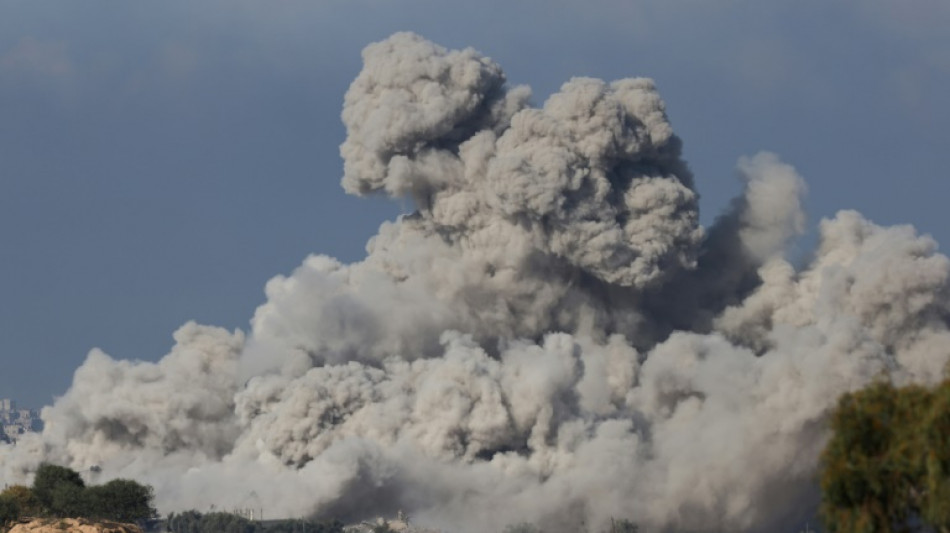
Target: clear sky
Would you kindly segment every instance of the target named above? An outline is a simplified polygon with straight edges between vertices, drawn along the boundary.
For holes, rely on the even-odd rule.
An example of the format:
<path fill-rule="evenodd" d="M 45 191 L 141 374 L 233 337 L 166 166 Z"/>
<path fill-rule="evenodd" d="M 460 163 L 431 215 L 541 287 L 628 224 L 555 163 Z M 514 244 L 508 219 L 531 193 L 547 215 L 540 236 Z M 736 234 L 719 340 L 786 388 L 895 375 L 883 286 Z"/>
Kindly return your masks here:
<path fill-rule="evenodd" d="M 358 260 L 379 223 L 412 207 L 384 200 L 349 197 L 338 186 L 343 167 L 337 150 L 345 135 L 339 117 L 344 90 L 359 70 L 362 46 L 404 29 L 451 48 L 471 46 L 501 63 L 511 84 L 530 84 L 538 104 L 572 76 L 655 78 L 694 172 L 707 225 L 740 188 L 733 171 L 737 157 L 769 149 L 796 167 L 809 183 L 810 225 L 842 208 L 857 209 L 880 224 L 910 223 L 944 243 L 950 242 L 945 204 L 950 193 L 950 3 L 945 0 L 804 0 L 764 2 L 757 0 L 555 0 L 456 2 L 444 0 L 342 0 L 102 2 L 0 1 L 0 394 L 39 407 L 67 389 L 72 373 L 94 346 L 118 358 L 155 360 L 169 350 L 173 329 L 188 320 L 245 330 L 270 276 L 291 271 L 310 252 L 326 253 L 346 261 Z"/>

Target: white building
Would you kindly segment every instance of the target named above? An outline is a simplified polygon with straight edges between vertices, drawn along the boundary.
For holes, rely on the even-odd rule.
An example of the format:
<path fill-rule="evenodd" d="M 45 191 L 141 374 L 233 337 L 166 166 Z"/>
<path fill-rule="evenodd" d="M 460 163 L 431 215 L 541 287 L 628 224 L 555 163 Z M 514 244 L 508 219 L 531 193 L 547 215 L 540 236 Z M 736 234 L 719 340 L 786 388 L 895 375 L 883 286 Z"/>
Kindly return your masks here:
<path fill-rule="evenodd" d="M 42 422 L 36 410 L 17 408 L 16 402 L 11 399 L 5 398 L 0 400 L 0 440 L 14 442 L 23 434 L 29 432 L 37 432 L 42 430 Z"/>

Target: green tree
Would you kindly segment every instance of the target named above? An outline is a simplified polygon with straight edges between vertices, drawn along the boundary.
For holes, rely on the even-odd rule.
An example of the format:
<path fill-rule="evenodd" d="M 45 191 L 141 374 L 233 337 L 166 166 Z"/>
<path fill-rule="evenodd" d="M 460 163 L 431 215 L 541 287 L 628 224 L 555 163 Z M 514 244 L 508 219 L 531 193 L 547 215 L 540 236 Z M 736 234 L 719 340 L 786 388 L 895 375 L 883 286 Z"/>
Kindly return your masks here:
<path fill-rule="evenodd" d="M 0 492 L 0 498 L 12 498 L 18 505 L 21 513 L 26 516 L 36 516 L 42 513 L 42 508 L 40 503 L 33 492 L 30 488 L 22 485 L 13 485 Z"/>
<path fill-rule="evenodd" d="M 337 520 L 326 522 L 320 522 L 309 520 L 283 520 L 267 524 L 265 531 L 268 533 L 298 533 L 302 532 L 311 533 L 343 533 L 344 524 Z"/>
<path fill-rule="evenodd" d="M 234 514 L 222 512 L 216 512 L 205 514 L 192 510 L 175 515 L 171 513 L 166 522 L 166 530 L 175 533 L 261 533 L 265 530 L 261 525 Z"/>
<path fill-rule="evenodd" d="M 933 389 L 918 386 L 896 387 L 886 382 L 879 382 L 863 390 L 843 395 L 831 417 L 832 436 L 822 456 L 821 475 L 822 500 L 821 515 L 828 531 L 834 533 L 895 533 L 929 530 L 950 533 L 950 381 L 945 381 Z"/>
<path fill-rule="evenodd" d="M 49 513 L 53 516 L 62 518 L 69 517 L 89 517 L 89 507 L 88 494 L 86 488 L 68 483 L 60 483 L 53 487 L 51 494 L 51 502 L 48 508 Z"/>
<path fill-rule="evenodd" d="M 221 512 L 209 513 L 203 516 L 200 523 L 200 533 L 257 533 L 263 530 L 256 522 L 252 522 L 243 517 L 231 513 Z"/>
<path fill-rule="evenodd" d="M 157 516 L 157 512 L 153 505 L 154 493 L 152 487 L 127 479 L 115 479 L 103 485 L 93 486 L 86 489 L 88 506 L 86 512 L 91 516 L 123 522 L 134 522 L 151 518 Z"/>
<path fill-rule="evenodd" d="M 54 488 L 63 485 L 72 487 L 80 492 L 85 488 L 85 483 L 77 472 L 68 468 L 43 462 L 38 468 L 34 480 L 32 490 L 43 509 L 53 510 Z M 61 500 L 69 491 L 74 495 L 78 492 L 71 489 L 62 489 Z"/>
<path fill-rule="evenodd" d="M 183 512 L 179 514 L 170 514 L 166 522 L 166 528 L 169 532 L 178 533 L 200 533 L 200 525 L 202 517 L 201 513 L 194 510 Z"/>
<path fill-rule="evenodd" d="M 16 499 L 8 495 L 4 494 L 0 496 L 0 530 L 5 530 L 6 525 L 18 519 L 21 514 L 21 509 Z"/>

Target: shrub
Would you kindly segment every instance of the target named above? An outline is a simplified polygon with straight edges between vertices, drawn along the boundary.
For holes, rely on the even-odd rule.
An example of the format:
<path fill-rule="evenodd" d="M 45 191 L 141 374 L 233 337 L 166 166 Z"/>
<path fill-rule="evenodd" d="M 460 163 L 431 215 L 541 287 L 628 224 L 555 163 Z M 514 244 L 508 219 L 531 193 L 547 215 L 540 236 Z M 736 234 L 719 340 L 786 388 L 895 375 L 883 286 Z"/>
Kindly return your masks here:
<path fill-rule="evenodd" d="M 86 489 L 87 514 L 97 518 L 103 518 L 123 522 L 134 522 L 155 517 L 157 513 L 152 503 L 154 497 L 152 488 L 128 479 L 115 479 L 103 485 L 90 487 Z"/>
<path fill-rule="evenodd" d="M 0 528 L 4 528 L 7 524 L 16 520 L 21 516 L 21 510 L 19 504 L 15 499 L 7 495 L 0 495 Z"/>
<path fill-rule="evenodd" d="M 86 489 L 69 483 L 60 483 L 52 488 L 51 495 L 51 502 L 48 508 L 50 514 L 57 517 L 85 517 L 89 516 L 89 504 Z"/>
<path fill-rule="evenodd" d="M 36 471 L 32 490 L 40 504 L 41 508 L 53 510 L 54 490 L 59 486 L 69 486 L 80 490 L 85 488 L 85 483 L 77 472 L 68 468 L 43 462 Z M 63 489 L 63 491 L 68 491 L 71 489 Z"/>
<path fill-rule="evenodd" d="M 170 515 L 166 523 L 167 531 L 178 533 L 260 533 L 264 531 L 263 527 L 259 524 L 237 515 L 230 513 L 218 512 L 203 514 L 196 511 L 187 511 L 177 515 Z"/>
<path fill-rule="evenodd" d="M 13 485 L 0 492 L 0 498 L 10 498 L 16 502 L 22 515 L 27 516 L 36 516 L 42 513 L 42 508 L 38 499 L 30 488 L 22 485 Z"/>
<path fill-rule="evenodd" d="M 826 530 L 832 533 L 886 533 L 920 530 L 946 531 L 950 526 L 950 379 L 933 389 L 917 386 L 896 387 L 884 381 L 842 397 L 831 417 L 832 437 L 823 452 L 821 478 L 822 498 L 821 511 Z"/>
<path fill-rule="evenodd" d="M 68 468 L 44 463 L 38 468 L 32 489 L 24 487 L 12 487 L 5 491 L 16 497 L 22 509 L 27 509 L 34 514 L 39 514 L 57 517 L 76 517 L 106 519 L 123 522 L 136 522 L 155 517 L 157 513 L 153 505 L 153 488 L 128 479 L 116 479 L 102 485 L 87 487 L 77 472 Z"/>
<path fill-rule="evenodd" d="M 607 531 L 607 533 L 637 533 L 639 530 L 638 526 L 632 521 L 625 519 L 621 519 L 617 520 L 612 518 L 610 527 Z"/>

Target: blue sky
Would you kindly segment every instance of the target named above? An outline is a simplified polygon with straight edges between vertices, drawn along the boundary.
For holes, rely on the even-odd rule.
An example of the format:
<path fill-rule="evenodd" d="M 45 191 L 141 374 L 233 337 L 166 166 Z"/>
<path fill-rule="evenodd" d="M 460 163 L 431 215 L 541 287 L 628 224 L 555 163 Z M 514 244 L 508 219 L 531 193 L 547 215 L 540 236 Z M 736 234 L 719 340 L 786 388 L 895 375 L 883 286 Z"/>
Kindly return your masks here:
<path fill-rule="evenodd" d="M 346 196 L 338 184 L 343 171 L 337 148 L 345 136 L 339 117 L 344 90 L 359 70 L 361 48 L 396 31 L 411 30 L 450 48 L 472 46 L 502 64 L 511 84 L 530 84 L 537 104 L 572 76 L 655 78 L 695 175 L 707 225 L 739 189 L 734 170 L 737 157 L 769 149 L 796 167 L 809 183 L 810 225 L 842 208 L 856 209 L 880 224 L 910 223 L 944 243 L 950 242 L 945 209 L 950 148 L 950 4 L 943 0 L 783 1 L 722 0 L 452 2 L 419 0 L 60 2 L 0 0 L 0 358 L 0 395 L 37 407 L 66 391 L 73 371 L 94 346 L 120 358 L 155 360 L 169 349 L 172 331 L 188 319 L 245 330 L 270 276 L 291 271 L 310 252 L 326 253 L 348 261 L 358 260 L 379 223 L 411 208 L 405 203 Z"/>

